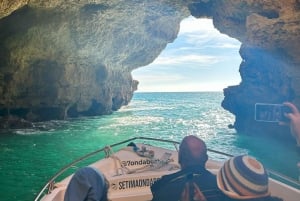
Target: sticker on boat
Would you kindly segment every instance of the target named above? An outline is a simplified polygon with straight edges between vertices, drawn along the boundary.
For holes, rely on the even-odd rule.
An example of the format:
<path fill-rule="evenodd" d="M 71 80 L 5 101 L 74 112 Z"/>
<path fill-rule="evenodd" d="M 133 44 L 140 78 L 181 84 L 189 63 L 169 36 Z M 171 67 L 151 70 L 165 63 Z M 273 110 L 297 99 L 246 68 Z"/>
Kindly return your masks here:
<path fill-rule="evenodd" d="M 111 189 L 116 191 L 117 190 L 123 190 L 135 188 L 139 188 L 148 187 L 152 185 L 153 183 L 159 179 L 161 178 L 159 177 L 155 177 L 151 178 L 135 179 L 122 180 L 117 182 L 115 182 L 111 183 L 110 188 Z"/>
<path fill-rule="evenodd" d="M 149 165 L 151 164 L 159 161 L 159 159 L 154 160 L 146 159 L 141 159 L 139 160 L 131 160 L 121 161 L 122 165 L 125 166 L 132 166 L 145 165 Z"/>

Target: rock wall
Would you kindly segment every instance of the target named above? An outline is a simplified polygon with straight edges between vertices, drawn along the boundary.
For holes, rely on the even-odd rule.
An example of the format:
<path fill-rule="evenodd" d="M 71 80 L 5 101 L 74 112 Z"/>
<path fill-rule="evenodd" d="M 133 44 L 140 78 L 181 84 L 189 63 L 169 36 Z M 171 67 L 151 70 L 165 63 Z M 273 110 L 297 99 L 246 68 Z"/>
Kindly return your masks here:
<path fill-rule="evenodd" d="M 238 39 L 242 42 L 240 53 L 243 60 L 240 66 L 240 74 L 243 81 L 237 86 L 231 86 L 223 90 L 225 97 L 222 103 L 223 107 L 228 110 L 236 116 L 235 127 L 240 133 L 246 133 L 269 134 L 273 136 L 280 135 L 286 135 L 288 129 L 277 124 L 263 123 L 254 122 L 254 106 L 256 102 L 277 103 L 281 103 L 285 101 L 292 101 L 300 108 L 300 90 L 299 86 L 300 66 L 300 48 L 300 3 L 296 0 L 279 1 L 263 0 L 251 0 L 245 1 L 225 0 L 223 1 L 215 1 L 214 18 L 214 24 L 220 31 Z"/>
<path fill-rule="evenodd" d="M 62 119 L 68 117 L 109 114 L 124 105 L 128 104 L 132 97 L 133 93 L 137 88 L 138 81 L 132 80 L 131 74 L 132 70 L 150 63 L 156 58 L 165 47 L 177 37 L 180 21 L 189 15 L 188 8 L 182 4 L 171 1 L 116 1 L 110 0 L 102 1 L 38 1 L 31 0 L 27 4 L 8 15 L 7 11 L 2 13 L 3 17 L 0 22 L 0 116 L 15 115 L 30 121 L 42 121 L 52 119 Z M 16 1 L 14 5 L 23 5 Z M 9 7 L 14 10 L 16 6 Z"/>
<path fill-rule="evenodd" d="M 225 98 L 221 105 L 236 116 L 235 127 L 240 133 L 267 133 L 276 134 L 288 132 L 275 124 L 263 124 L 254 121 L 254 104 L 258 102 L 279 103 L 292 100 L 300 108 L 300 56 L 300 0 L 275 1 L 269 0 L 159 0 L 152 1 L 134 0 L 121 1 L 117 0 L 82 0 L 78 1 L 52 0 L 5 0 L 0 3 L 0 62 L 0 115 L 15 114 L 32 121 L 87 115 L 108 114 L 129 102 L 138 83 L 131 78 L 131 70 L 150 64 L 167 45 L 176 38 L 181 20 L 189 15 L 212 18 L 215 26 L 220 31 L 243 42 L 239 53 L 243 60 L 240 66 L 242 82 L 236 86 L 230 86 L 224 89 Z"/>

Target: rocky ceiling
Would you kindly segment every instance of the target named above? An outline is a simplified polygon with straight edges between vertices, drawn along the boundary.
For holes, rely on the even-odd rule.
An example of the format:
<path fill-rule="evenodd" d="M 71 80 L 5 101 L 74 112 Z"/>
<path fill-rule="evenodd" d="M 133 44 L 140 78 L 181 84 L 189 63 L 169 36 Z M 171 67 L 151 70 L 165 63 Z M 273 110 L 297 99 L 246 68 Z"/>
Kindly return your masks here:
<path fill-rule="evenodd" d="M 288 132 L 275 125 L 254 122 L 254 103 L 259 102 L 280 103 L 284 101 L 292 101 L 300 106 L 300 34 L 300 0 L 155 0 L 149 1 L 139 0 L 2 0 L 0 3 L 0 114 L 3 118 L 7 116 L 14 116 L 30 121 L 37 121 L 87 115 L 97 115 L 108 114 L 129 102 L 138 84 L 131 76 L 131 70 L 150 64 L 169 43 L 173 42 L 177 36 L 181 20 L 191 15 L 198 18 L 212 18 L 215 27 L 221 32 L 241 41 L 240 54 L 243 60 L 240 66 L 241 83 L 236 86 L 230 86 L 224 90 L 225 97 L 221 105 L 236 116 L 234 126 L 240 133 L 257 133 Z"/>

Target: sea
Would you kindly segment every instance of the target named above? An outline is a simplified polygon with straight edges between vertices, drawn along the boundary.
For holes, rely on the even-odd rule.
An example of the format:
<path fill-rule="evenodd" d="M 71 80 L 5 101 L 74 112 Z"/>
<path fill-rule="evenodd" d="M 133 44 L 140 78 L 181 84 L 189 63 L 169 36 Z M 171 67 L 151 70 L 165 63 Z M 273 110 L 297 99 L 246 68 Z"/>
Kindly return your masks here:
<path fill-rule="evenodd" d="M 0 201 L 32 201 L 40 190 L 53 175 L 63 167 L 79 157 L 102 147 L 133 137 L 139 136 L 152 137 L 180 141 L 185 135 L 196 135 L 203 139 L 209 148 L 233 155 L 248 154 L 260 160 L 266 167 L 296 180 L 299 180 L 299 170 L 296 164 L 300 159 L 300 155 L 294 144 L 290 142 L 276 139 L 276 138 L 253 135 L 246 135 L 229 128 L 228 125 L 234 123 L 234 116 L 220 106 L 224 97 L 222 92 L 162 92 L 148 93 L 136 92 L 130 104 L 111 114 L 97 117 L 85 117 L 60 121 L 52 121 L 36 123 L 34 129 L 26 129 L 3 131 L 0 135 Z M 209 157 L 218 160 L 222 160 L 219 156 L 210 153 Z M 79 166 L 74 166 L 74 171 Z"/>

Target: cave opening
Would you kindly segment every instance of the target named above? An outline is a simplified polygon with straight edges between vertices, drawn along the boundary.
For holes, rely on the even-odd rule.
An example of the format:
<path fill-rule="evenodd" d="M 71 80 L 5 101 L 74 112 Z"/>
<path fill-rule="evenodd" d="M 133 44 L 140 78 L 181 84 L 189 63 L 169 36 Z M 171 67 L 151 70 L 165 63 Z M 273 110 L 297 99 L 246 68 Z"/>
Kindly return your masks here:
<path fill-rule="evenodd" d="M 132 72 L 133 78 L 139 81 L 138 92 L 180 92 L 187 91 L 191 92 L 202 91 L 221 91 L 228 86 L 237 85 L 241 82 L 239 71 L 239 66 L 242 60 L 239 54 L 239 50 L 241 43 L 237 40 L 219 32 L 213 25 L 212 19 L 202 18 L 197 19 L 191 16 L 181 21 L 180 29 L 176 39 L 172 43 L 168 44 L 158 57 L 150 64 L 146 66 L 137 69 Z"/>

